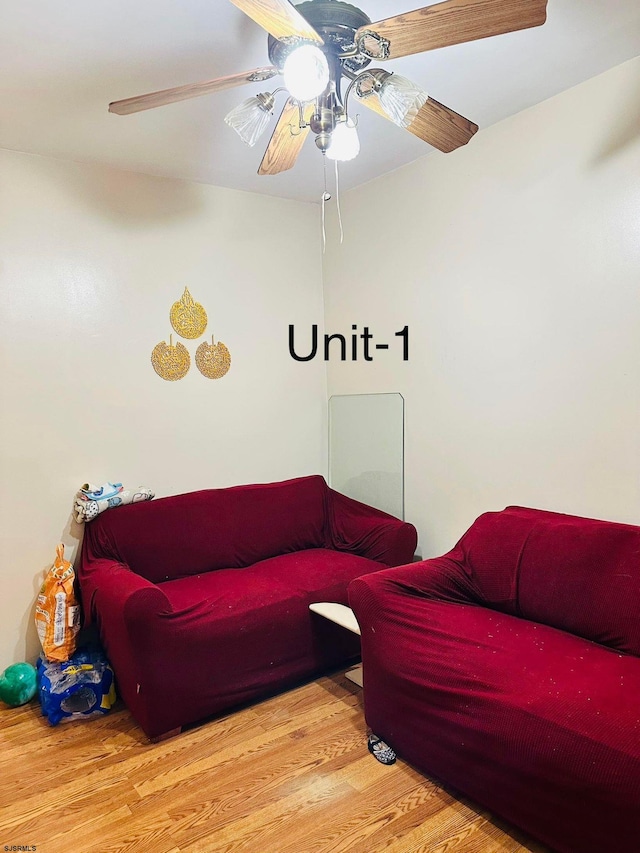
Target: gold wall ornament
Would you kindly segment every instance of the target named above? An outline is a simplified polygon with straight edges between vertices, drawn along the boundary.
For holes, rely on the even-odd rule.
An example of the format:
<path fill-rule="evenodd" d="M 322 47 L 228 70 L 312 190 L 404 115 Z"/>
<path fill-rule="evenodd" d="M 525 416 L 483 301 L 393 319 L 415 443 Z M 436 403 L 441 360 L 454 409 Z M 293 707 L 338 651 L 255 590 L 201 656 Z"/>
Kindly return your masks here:
<path fill-rule="evenodd" d="M 216 379 L 220 378 L 226 374 L 230 368 L 231 359 L 230 353 L 224 343 L 220 342 L 214 345 L 214 339 L 212 334 L 211 345 L 204 341 L 197 347 L 195 358 L 196 364 L 200 372 L 206 377 L 212 379 Z"/>
<path fill-rule="evenodd" d="M 162 378 L 168 381 L 176 381 L 182 379 L 189 371 L 191 362 L 189 354 L 186 348 L 179 341 L 174 346 L 172 340 L 172 335 L 170 335 L 170 342 L 168 346 L 165 341 L 156 344 L 152 352 L 151 361 L 155 371 Z"/>
<path fill-rule="evenodd" d="M 170 321 L 173 328 L 181 337 L 188 339 L 195 339 L 203 334 L 207 325 L 207 313 L 201 304 L 194 301 L 187 287 L 185 287 L 184 292 L 180 300 L 175 302 L 170 309 Z"/>

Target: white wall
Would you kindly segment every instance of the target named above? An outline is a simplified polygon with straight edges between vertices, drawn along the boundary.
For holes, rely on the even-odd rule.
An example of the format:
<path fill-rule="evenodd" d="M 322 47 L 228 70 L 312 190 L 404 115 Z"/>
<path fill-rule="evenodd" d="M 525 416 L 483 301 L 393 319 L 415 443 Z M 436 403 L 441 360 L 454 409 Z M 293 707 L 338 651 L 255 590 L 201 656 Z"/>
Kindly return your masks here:
<path fill-rule="evenodd" d="M 326 332 L 333 333 L 368 324 L 379 341 L 392 343 L 371 362 L 329 362 L 329 394 L 400 391 L 406 398 L 406 518 L 417 524 L 425 557 L 448 550 L 478 514 L 513 503 L 640 524 L 640 57 L 477 134 L 467 146 L 449 155 L 433 154 L 345 195 L 342 204 L 346 241 L 340 246 L 333 221 L 324 262 Z M 406 324 L 410 326 L 410 361 L 401 362 L 399 340 L 392 335 Z"/>
<path fill-rule="evenodd" d="M 288 356 L 287 326 L 322 323 L 322 285 L 317 206 L 0 150 L 0 335 L 2 408 L 0 418 L 0 672 L 8 663 L 36 657 L 37 642 L 32 625 L 34 598 L 45 568 L 50 564 L 62 539 L 73 556 L 80 529 L 69 521 L 73 497 L 81 483 L 114 480 L 154 488 L 158 496 L 204 488 L 273 480 L 326 471 L 326 383 L 323 363 L 298 364 Z M 186 285 L 209 314 L 208 333 L 225 342 L 232 355 L 231 371 L 220 381 L 203 379 L 192 362 L 197 342 L 185 342 L 192 356 L 191 372 L 180 382 L 165 382 L 154 373 L 149 358 L 154 345 L 170 336 L 169 310 Z"/>
<path fill-rule="evenodd" d="M 480 512 L 517 503 L 634 522 L 640 519 L 640 297 L 640 58 L 479 133 L 468 146 L 450 155 L 434 154 L 342 197 L 346 242 L 340 247 L 335 222 L 330 223 L 324 266 L 326 331 L 350 335 L 353 322 L 392 346 L 369 362 L 329 362 L 329 394 L 400 391 L 406 399 L 406 516 L 418 526 L 424 555 L 440 553 L 451 545 Z M 325 470 L 326 387 L 323 361 L 296 363 L 288 355 L 287 326 L 293 322 L 302 342 L 312 323 L 322 324 L 321 262 L 317 207 L 210 187 L 0 151 L 0 546 L 0 667 L 37 654 L 31 611 L 37 587 L 60 539 L 73 556 L 80 531 L 69 519 L 73 495 L 81 482 L 114 479 L 153 487 L 159 495 L 242 482 L 265 481 Z M 203 379 L 195 368 L 177 384 L 157 378 L 149 362 L 152 347 L 171 333 L 167 311 L 186 285 L 209 312 L 209 327 L 232 351 L 232 370 L 218 382 Z M 401 361 L 401 341 L 392 335 L 407 323 L 411 331 L 410 361 Z"/>

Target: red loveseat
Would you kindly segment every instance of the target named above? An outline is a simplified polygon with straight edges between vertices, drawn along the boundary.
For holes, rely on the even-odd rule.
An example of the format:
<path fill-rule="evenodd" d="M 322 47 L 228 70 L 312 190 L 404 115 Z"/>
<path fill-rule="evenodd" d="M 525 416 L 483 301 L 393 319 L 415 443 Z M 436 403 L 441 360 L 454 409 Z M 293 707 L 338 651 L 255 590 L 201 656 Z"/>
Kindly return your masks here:
<path fill-rule="evenodd" d="M 448 555 L 412 565 L 383 571 L 352 581 L 348 596 L 361 628 L 365 712 L 368 725 L 404 758 L 562 853 L 630 853 L 640 848 L 640 527 L 594 520 L 511 506 L 502 512 L 482 514 Z"/>
<path fill-rule="evenodd" d="M 86 527 L 77 573 L 87 623 L 96 623 L 126 705 L 148 736 L 155 738 L 188 724 L 275 691 L 341 663 L 358 654 L 358 645 L 348 633 L 308 611 L 308 604 L 325 599 L 347 604 L 347 583 L 362 574 L 411 560 L 417 540 L 415 527 L 330 490 L 320 475 L 277 483 L 203 491 L 135 504 L 104 513 Z"/>

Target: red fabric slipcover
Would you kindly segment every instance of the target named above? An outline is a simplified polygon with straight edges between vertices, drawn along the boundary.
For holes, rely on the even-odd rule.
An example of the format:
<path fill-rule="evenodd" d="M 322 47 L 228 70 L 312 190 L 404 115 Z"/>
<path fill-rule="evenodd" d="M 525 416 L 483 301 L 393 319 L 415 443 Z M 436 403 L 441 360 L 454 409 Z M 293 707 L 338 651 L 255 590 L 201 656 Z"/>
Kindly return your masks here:
<path fill-rule="evenodd" d="M 120 694 L 150 738 L 274 691 L 341 663 L 358 653 L 358 645 L 350 634 L 308 611 L 310 602 L 328 600 L 347 604 L 346 585 L 360 574 L 403 563 L 412 558 L 417 538 L 414 527 L 330 490 L 321 476 L 314 476 L 278 483 L 202 491 L 132 505 L 108 511 L 86 526 L 78 572 L 86 622 L 95 622 L 117 678 Z"/>
<path fill-rule="evenodd" d="M 501 512 L 482 515 L 453 549 L 443 557 L 367 575 L 349 584 L 349 600 L 361 627 L 365 713 L 368 724 L 403 757 L 563 853 L 630 853 L 640 846 L 640 527 L 587 519 L 512 506 Z"/>

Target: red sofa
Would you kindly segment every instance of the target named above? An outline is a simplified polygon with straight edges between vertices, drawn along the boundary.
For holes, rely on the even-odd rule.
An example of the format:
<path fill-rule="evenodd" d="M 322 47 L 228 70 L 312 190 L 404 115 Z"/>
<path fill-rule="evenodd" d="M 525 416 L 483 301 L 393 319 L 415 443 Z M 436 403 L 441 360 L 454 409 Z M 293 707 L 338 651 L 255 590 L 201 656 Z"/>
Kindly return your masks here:
<path fill-rule="evenodd" d="M 86 622 L 96 624 L 117 679 L 120 694 L 147 735 L 152 738 L 292 684 L 358 655 L 358 645 L 348 633 L 308 611 L 308 604 L 325 599 L 347 604 L 347 583 L 362 574 L 411 560 L 417 540 L 415 527 L 330 490 L 320 475 L 277 483 L 202 491 L 128 506 L 104 513 L 87 526 L 77 569 Z"/>
<path fill-rule="evenodd" d="M 640 527 L 594 520 L 511 506 L 502 512 L 482 514 L 448 555 L 407 566 L 385 570 L 352 581 L 348 596 L 361 628 L 365 715 L 372 730 L 410 762 L 562 853 L 630 853 L 640 848 Z"/>

